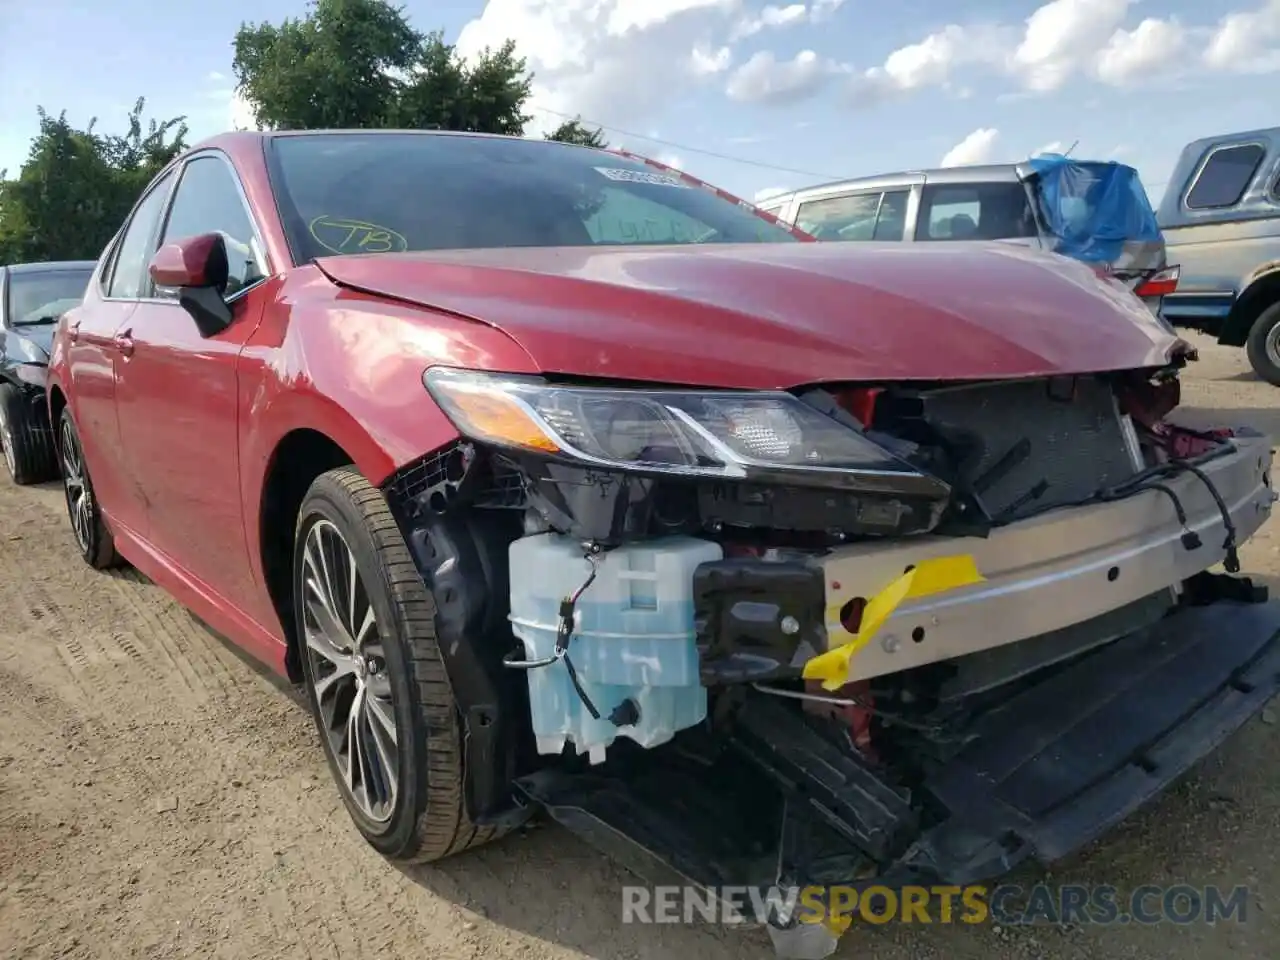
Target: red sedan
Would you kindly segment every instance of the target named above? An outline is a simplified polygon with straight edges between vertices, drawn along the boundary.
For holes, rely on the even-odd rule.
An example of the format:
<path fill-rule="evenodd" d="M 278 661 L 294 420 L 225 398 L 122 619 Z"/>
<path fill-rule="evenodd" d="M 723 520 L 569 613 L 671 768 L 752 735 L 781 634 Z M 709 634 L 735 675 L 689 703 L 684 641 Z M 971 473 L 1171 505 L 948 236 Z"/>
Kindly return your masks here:
<path fill-rule="evenodd" d="M 540 808 L 635 866 L 661 864 L 705 885 L 799 883 L 831 876 L 831 856 L 860 876 L 971 881 L 1033 856 L 1050 860 L 1088 841 L 1147 799 L 1262 707 L 1280 683 L 1279 613 L 1247 579 L 1205 572 L 1235 554 L 1271 510 L 1270 441 L 1243 430 L 1192 431 L 1177 425 L 1178 374 L 1191 352 L 1131 295 L 1069 259 L 1006 246 L 819 244 L 696 180 L 625 155 L 549 142 L 463 134 L 344 131 L 224 135 L 187 152 L 151 183 L 97 266 L 83 305 L 64 316 L 53 344 L 47 390 L 75 542 L 94 568 L 130 562 L 232 641 L 304 687 L 335 781 L 360 832 L 388 857 L 428 861 L 489 840 Z"/>

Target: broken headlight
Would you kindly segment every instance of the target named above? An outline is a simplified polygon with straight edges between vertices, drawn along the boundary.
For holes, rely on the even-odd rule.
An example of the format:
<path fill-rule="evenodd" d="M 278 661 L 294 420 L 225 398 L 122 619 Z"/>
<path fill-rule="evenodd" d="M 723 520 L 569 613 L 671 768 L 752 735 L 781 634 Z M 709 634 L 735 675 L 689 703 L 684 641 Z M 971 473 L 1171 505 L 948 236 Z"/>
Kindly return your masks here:
<path fill-rule="evenodd" d="M 614 470 L 732 480 L 748 480 L 946 497 L 949 487 L 788 393 L 566 386 L 531 377 L 488 374 L 436 367 L 424 374 L 425 386 L 463 436 L 482 443 Z"/>

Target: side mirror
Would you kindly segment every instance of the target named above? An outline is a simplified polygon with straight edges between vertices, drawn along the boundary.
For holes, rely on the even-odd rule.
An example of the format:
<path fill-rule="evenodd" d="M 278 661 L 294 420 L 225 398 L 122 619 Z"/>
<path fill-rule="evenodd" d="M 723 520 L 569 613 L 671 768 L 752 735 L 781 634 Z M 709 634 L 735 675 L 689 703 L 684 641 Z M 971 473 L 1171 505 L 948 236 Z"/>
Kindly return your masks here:
<path fill-rule="evenodd" d="M 179 303 L 193 318 L 201 335 L 206 338 L 222 332 L 233 320 L 232 310 L 224 298 L 229 272 L 225 238 L 219 233 L 210 233 L 171 242 L 159 248 L 149 264 L 149 274 L 157 286 L 177 289 Z"/>

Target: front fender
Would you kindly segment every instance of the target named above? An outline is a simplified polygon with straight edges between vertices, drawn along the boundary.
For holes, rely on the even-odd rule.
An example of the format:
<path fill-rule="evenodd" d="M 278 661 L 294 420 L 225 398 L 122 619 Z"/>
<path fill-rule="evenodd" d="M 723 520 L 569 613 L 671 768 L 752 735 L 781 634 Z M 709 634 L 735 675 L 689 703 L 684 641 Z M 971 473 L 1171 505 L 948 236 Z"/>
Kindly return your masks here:
<path fill-rule="evenodd" d="M 285 437 L 298 430 L 316 431 L 343 449 L 369 483 L 379 487 L 394 472 L 457 439 L 458 432 L 428 394 L 421 376 L 433 364 L 534 373 L 531 358 L 505 334 L 486 325 L 364 295 L 338 290 L 314 268 L 302 268 L 286 281 L 242 353 L 239 367 L 240 479 L 245 526 L 255 564 L 259 562 L 263 493 L 273 456 Z"/>
<path fill-rule="evenodd" d="M 43 392 L 47 378 L 49 355 L 43 347 L 17 331 L 11 330 L 5 339 L 3 356 L 0 356 L 0 369 L 5 377 L 22 387 L 34 389 Z"/>
<path fill-rule="evenodd" d="M 1240 285 L 1240 292 L 1235 299 L 1224 323 L 1219 338 L 1220 343 L 1230 346 L 1243 346 L 1248 338 L 1251 329 L 1258 316 L 1271 305 L 1280 301 L 1280 262 L 1274 261 L 1255 269 Z"/>

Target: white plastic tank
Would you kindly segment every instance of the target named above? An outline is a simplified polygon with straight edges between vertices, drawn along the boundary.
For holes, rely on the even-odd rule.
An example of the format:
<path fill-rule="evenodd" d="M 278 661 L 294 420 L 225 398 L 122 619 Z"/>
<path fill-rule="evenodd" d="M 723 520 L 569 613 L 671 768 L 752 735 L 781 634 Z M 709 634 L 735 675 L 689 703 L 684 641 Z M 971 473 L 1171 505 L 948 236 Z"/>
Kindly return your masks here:
<path fill-rule="evenodd" d="M 671 537 L 605 551 L 596 558 L 597 576 L 575 604 L 575 625 L 567 653 L 582 686 L 600 716 L 593 718 L 575 688 L 564 660 L 527 670 L 533 731 L 540 754 L 560 754 L 568 743 L 597 764 L 615 738 L 622 735 L 649 749 L 670 740 L 680 730 L 695 726 L 706 718 L 707 698 L 699 676 L 699 661 L 695 638 L 692 581 L 695 570 L 701 563 L 723 559 L 719 544 L 687 537 Z M 562 600 L 579 590 L 592 570 L 580 543 L 558 534 L 546 533 L 519 538 L 510 546 L 511 624 L 529 662 L 554 655 Z M 610 717 L 630 699 L 639 713 L 634 722 L 619 726 Z"/>

